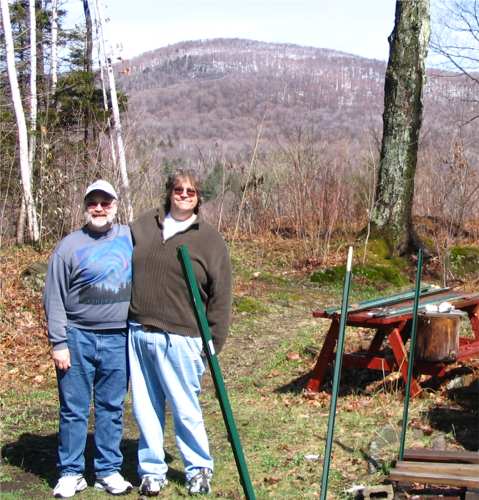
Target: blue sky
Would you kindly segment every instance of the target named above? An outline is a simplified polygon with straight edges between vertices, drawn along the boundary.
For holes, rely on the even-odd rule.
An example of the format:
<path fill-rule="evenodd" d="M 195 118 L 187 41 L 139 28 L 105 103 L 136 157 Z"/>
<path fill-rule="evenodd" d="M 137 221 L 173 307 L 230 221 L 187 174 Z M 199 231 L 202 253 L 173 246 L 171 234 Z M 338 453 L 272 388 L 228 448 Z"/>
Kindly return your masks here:
<path fill-rule="evenodd" d="M 180 41 L 221 37 L 237 37 L 272 42 L 284 42 L 339 50 L 366 57 L 387 60 L 388 54 L 388 37 L 394 25 L 395 0 L 167 0 L 101 0 L 104 17 L 109 19 L 105 26 L 105 33 L 108 44 L 114 48 L 115 54 L 126 58 Z M 72 12 L 71 19 L 82 19 L 81 2 L 69 0 L 64 6 Z"/>

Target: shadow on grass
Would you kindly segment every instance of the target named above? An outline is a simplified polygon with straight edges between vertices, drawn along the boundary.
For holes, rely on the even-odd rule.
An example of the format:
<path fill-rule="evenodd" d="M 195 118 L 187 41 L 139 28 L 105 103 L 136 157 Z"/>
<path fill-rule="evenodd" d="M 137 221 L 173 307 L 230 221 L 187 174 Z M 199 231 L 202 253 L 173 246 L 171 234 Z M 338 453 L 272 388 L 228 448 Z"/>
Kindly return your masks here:
<path fill-rule="evenodd" d="M 5 444 L 1 450 L 2 462 L 20 468 L 23 472 L 30 473 L 46 481 L 52 488 L 55 484 L 58 477 L 56 468 L 57 456 L 57 434 L 41 435 L 26 433 L 21 435 L 17 441 Z M 122 469 L 122 473 L 135 487 L 139 484 L 137 473 L 137 452 L 138 440 L 126 439 L 121 442 L 121 448 L 124 458 Z M 89 433 L 85 453 L 86 468 L 85 477 L 89 484 L 93 484 L 95 480 L 93 467 L 94 445 L 93 434 Z M 172 483 L 184 484 L 185 477 L 183 472 L 169 466 L 168 478 Z M 172 462 L 175 458 L 167 453 L 166 458 L 167 463 Z"/>
<path fill-rule="evenodd" d="M 475 379 L 468 386 L 447 390 L 447 397 L 452 403 L 448 404 L 435 405 L 428 411 L 427 416 L 431 426 L 445 433 L 451 433 L 457 441 L 467 450 L 472 451 L 479 451 L 479 379 Z"/>
<path fill-rule="evenodd" d="M 377 392 L 396 393 L 402 397 L 405 389 L 405 384 L 398 372 L 384 373 L 378 370 L 374 370 L 362 368 L 343 368 L 341 372 L 339 387 L 339 396 L 358 395 L 371 395 Z M 423 389 L 431 389 L 437 392 L 449 382 L 458 377 L 470 375 L 474 373 L 474 369 L 464 366 L 449 369 L 442 377 L 431 376 L 427 381 L 420 384 Z M 308 372 L 291 380 L 291 381 L 276 388 L 274 392 L 281 394 L 290 393 L 299 394 L 305 390 L 308 382 L 313 372 Z M 333 368 L 330 366 L 327 370 L 320 388 L 320 392 L 332 394 L 333 374 Z M 456 400 L 461 398 L 461 394 L 464 393 L 463 402 L 468 399 L 468 390 L 465 388 L 457 390 L 448 391 L 448 398 Z M 475 402 L 479 401 L 479 393 L 476 393 Z"/>
<path fill-rule="evenodd" d="M 352 394 L 370 394 L 370 387 L 372 384 L 376 385 L 384 378 L 382 372 L 363 369 L 343 369 L 340 380 L 339 395 L 344 396 Z M 276 393 L 291 393 L 298 394 L 305 390 L 307 383 L 311 376 L 311 372 L 308 372 L 275 389 Z M 332 393 L 332 370 L 328 369 L 320 389 L 321 392 Z"/>

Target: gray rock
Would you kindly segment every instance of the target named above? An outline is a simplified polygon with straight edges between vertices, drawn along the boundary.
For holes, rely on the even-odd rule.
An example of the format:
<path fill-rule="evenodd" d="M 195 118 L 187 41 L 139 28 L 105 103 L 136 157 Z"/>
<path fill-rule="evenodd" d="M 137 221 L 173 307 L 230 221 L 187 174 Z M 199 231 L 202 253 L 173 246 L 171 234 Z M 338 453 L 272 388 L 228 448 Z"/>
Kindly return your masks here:
<path fill-rule="evenodd" d="M 424 433 L 421 429 L 415 428 L 411 429 L 412 435 L 415 439 L 421 439 L 424 437 Z"/>
<path fill-rule="evenodd" d="M 34 262 L 21 272 L 21 280 L 24 287 L 32 289 L 35 291 L 42 291 L 45 285 L 46 273 L 47 273 L 48 263 L 46 262 Z"/>
<path fill-rule="evenodd" d="M 382 468 L 383 464 L 383 460 L 381 460 L 380 455 L 380 447 L 377 441 L 373 440 L 369 446 L 369 455 L 367 458 L 368 466 L 368 470 L 369 474 L 373 474 Z"/>
<path fill-rule="evenodd" d="M 447 448 L 447 444 L 446 439 L 444 434 L 439 434 L 438 436 L 434 438 L 431 444 L 433 449 L 438 450 L 444 450 Z"/>
<path fill-rule="evenodd" d="M 382 440 L 383 440 L 385 444 L 391 444 L 395 443 L 399 441 L 399 434 L 398 430 L 395 426 L 388 424 L 381 429 L 379 435 L 381 439 Z"/>

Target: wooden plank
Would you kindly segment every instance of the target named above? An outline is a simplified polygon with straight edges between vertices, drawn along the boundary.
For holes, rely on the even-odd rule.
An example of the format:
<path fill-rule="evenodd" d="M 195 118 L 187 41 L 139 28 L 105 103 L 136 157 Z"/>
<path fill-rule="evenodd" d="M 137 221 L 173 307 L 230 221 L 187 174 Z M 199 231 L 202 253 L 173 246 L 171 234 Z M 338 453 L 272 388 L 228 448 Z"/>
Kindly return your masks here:
<path fill-rule="evenodd" d="M 455 475 L 442 474 L 438 473 L 418 472 L 406 472 L 396 469 L 392 469 L 389 475 L 389 479 L 396 481 L 411 482 L 418 482 L 424 484 L 432 484 L 448 486 L 454 486 L 470 488 L 479 488 L 479 479 L 477 476 L 471 477 L 459 477 Z"/>
<path fill-rule="evenodd" d="M 401 471 L 413 473 L 419 472 L 420 473 L 429 473 L 454 476 L 467 477 L 474 477 L 479 478 L 479 464 L 442 463 L 399 461 L 395 466 L 396 469 Z"/>
<path fill-rule="evenodd" d="M 410 449 L 406 449 L 404 453 L 404 461 L 441 462 L 451 462 L 464 463 L 479 464 L 479 453 L 459 450 L 438 450 L 428 449 L 412 448 Z"/>

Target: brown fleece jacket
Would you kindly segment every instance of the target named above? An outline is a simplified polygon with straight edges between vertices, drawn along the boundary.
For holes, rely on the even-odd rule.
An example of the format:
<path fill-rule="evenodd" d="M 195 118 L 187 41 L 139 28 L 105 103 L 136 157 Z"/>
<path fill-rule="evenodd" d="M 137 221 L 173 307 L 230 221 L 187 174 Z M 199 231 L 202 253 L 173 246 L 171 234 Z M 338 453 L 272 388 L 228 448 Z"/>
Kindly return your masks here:
<path fill-rule="evenodd" d="M 144 325 L 159 328 L 179 335 L 198 337 L 200 333 L 177 250 L 180 245 L 187 245 L 197 280 L 201 297 L 206 307 L 206 314 L 211 331 L 216 352 L 220 351 L 227 337 L 231 313 L 232 294 L 231 289 L 232 285 L 231 266 L 226 244 L 218 231 L 199 217 L 186 231 L 178 233 L 165 242 L 162 233 L 162 222 L 165 216 L 160 208 L 146 212 L 130 225 L 134 244 L 133 257 L 133 273 L 132 294 L 129 314 L 130 318 Z"/>

